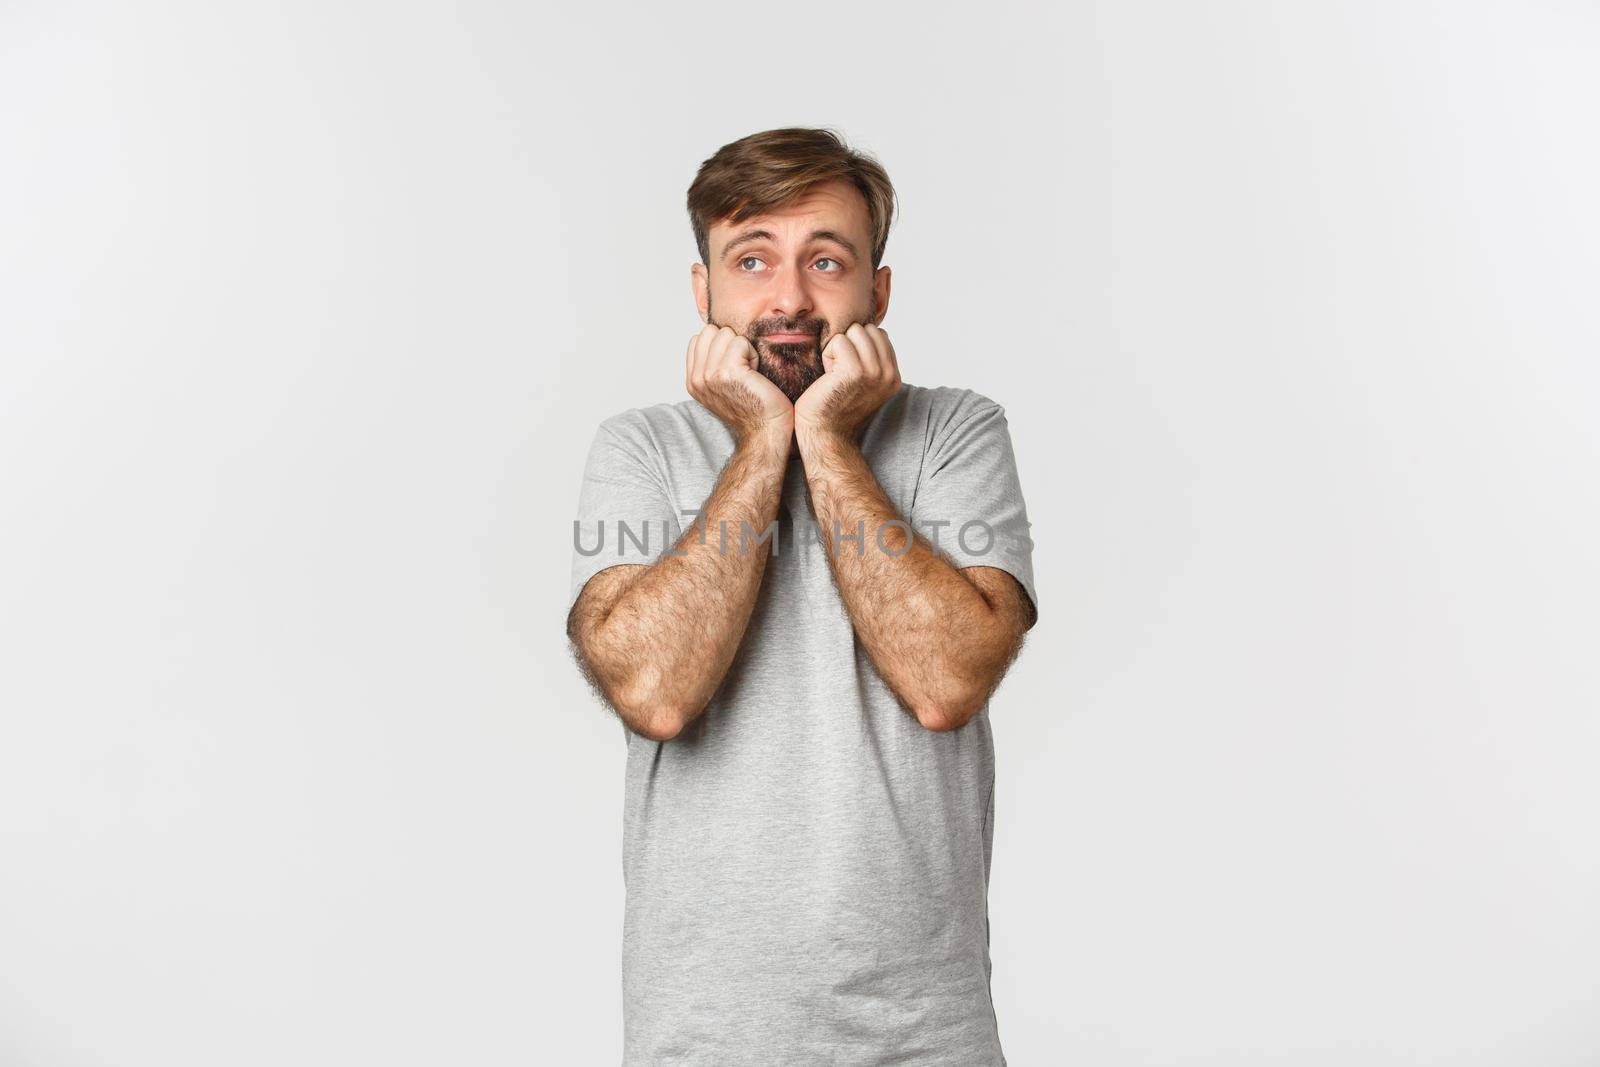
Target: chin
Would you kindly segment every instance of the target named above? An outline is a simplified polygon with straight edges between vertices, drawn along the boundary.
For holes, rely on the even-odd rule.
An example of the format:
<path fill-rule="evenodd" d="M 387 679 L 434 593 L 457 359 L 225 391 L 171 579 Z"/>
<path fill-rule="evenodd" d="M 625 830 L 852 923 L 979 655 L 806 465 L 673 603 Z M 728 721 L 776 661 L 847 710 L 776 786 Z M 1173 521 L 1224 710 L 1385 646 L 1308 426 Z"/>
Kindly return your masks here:
<path fill-rule="evenodd" d="M 774 384 L 793 404 L 820 375 L 812 374 L 793 368 L 784 368 L 780 369 L 765 365 L 758 367 L 761 374 Z"/>

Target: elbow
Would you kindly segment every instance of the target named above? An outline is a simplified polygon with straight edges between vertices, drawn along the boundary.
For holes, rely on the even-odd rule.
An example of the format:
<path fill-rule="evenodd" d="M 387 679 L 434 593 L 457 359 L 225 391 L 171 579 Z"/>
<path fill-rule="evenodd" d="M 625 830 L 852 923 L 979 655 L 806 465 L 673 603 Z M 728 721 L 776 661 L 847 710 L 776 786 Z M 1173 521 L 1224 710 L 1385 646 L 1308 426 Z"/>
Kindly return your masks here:
<path fill-rule="evenodd" d="M 969 721 L 974 713 L 970 712 L 965 713 L 936 709 L 923 709 L 914 712 L 920 725 L 933 732 L 949 732 L 959 729 Z"/>
<path fill-rule="evenodd" d="M 636 732 L 648 740 L 662 742 L 673 740 L 681 733 L 686 723 L 684 718 L 669 711 L 658 711 L 652 714 L 635 711 L 632 715 L 625 718 Z"/>
<path fill-rule="evenodd" d="M 573 637 L 572 644 L 583 675 L 630 732 L 654 741 L 667 741 L 677 737 L 697 712 L 681 705 L 685 702 L 663 684 L 662 671 L 652 667 L 624 674 L 602 646 L 580 635 Z"/>
<path fill-rule="evenodd" d="M 693 716 L 659 692 L 631 689 L 617 695 L 613 705 L 625 723 L 636 733 L 650 740 L 659 742 L 670 741 L 679 735 Z"/>
<path fill-rule="evenodd" d="M 983 707 L 984 701 L 981 696 L 968 695 L 957 698 L 927 699 L 910 704 L 911 710 L 920 725 L 933 732 L 950 732 L 965 726 Z"/>
<path fill-rule="evenodd" d="M 921 692 L 915 694 L 916 699 L 903 701 L 922 727 L 935 732 L 947 732 L 960 729 L 983 711 L 1004 673 L 1005 663 L 993 658 L 986 663 L 969 663 L 959 666 L 949 665 L 924 678 Z"/>

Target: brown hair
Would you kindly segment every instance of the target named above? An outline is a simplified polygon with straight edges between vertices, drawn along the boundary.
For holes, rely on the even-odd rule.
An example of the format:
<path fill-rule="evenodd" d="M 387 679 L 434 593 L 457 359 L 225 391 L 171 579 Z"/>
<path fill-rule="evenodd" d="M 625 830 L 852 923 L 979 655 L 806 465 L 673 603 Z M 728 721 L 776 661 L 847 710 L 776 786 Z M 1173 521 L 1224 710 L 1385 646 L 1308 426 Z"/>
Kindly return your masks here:
<path fill-rule="evenodd" d="M 819 183 L 840 178 L 851 182 L 865 198 L 872 228 L 871 260 L 873 269 L 879 268 L 896 208 L 896 196 L 884 167 L 869 155 L 850 149 L 839 135 L 830 129 L 789 127 L 752 134 L 723 146 L 702 164 L 688 192 L 687 205 L 701 262 L 710 265 L 708 230 L 714 221 L 727 219 L 735 223 L 782 206 Z"/>

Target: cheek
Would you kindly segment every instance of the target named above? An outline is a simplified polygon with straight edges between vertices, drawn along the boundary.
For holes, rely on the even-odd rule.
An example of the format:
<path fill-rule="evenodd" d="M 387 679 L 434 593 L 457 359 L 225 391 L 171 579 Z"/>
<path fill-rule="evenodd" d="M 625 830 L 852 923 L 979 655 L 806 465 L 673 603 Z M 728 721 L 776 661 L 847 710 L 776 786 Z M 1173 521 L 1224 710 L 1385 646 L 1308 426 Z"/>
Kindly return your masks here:
<path fill-rule="evenodd" d="M 761 303 L 739 298 L 739 294 L 720 289 L 712 295 L 711 307 L 717 325 L 729 326 L 742 335 L 748 337 L 752 323 L 760 317 Z"/>
<path fill-rule="evenodd" d="M 874 314 L 876 301 L 873 292 L 869 289 L 861 292 L 852 291 L 848 293 L 824 294 L 817 302 L 817 314 L 827 320 L 829 333 L 842 332 L 851 324 L 869 322 Z"/>

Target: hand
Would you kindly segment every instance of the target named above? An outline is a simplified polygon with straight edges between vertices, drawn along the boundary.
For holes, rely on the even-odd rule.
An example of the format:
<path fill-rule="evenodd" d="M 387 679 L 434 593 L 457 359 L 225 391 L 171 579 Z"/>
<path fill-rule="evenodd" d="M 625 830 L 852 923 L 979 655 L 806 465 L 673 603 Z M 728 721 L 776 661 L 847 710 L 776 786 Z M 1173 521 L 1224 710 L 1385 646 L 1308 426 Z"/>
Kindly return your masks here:
<path fill-rule="evenodd" d="M 886 332 L 876 325 L 856 323 L 831 338 L 822 354 L 824 373 L 806 389 L 795 404 L 795 429 L 797 436 L 836 435 L 851 440 L 864 421 L 897 392 L 902 384 L 894 351 Z"/>
<path fill-rule="evenodd" d="M 781 439 L 786 450 L 793 430 L 794 409 L 784 392 L 758 371 L 758 356 L 748 340 L 730 327 L 707 323 L 690 341 L 686 357 L 686 386 L 689 393 L 728 426 L 739 443 L 753 436 L 767 434 L 775 441 Z"/>

